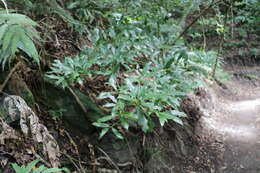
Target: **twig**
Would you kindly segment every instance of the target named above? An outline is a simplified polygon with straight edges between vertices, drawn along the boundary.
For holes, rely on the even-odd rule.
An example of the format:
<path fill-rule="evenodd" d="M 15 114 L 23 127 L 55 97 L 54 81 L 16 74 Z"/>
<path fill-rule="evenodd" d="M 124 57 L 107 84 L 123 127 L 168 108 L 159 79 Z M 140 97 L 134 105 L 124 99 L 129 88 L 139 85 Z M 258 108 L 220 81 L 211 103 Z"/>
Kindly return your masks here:
<path fill-rule="evenodd" d="M 98 147 L 98 150 L 102 152 L 107 158 L 107 159 L 118 171 L 118 173 L 122 173 L 121 172 L 119 168 L 113 161 L 105 151 Z"/>
<path fill-rule="evenodd" d="M 131 148 L 128 140 L 126 136 L 125 140 L 129 150 L 132 156 L 134 156 L 134 154 L 132 148 Z M 118 165 L 121 163 L 117 164 L 120 168 L 121 166 L 122 165 Z M 133 166 L 135 163 L 132 163 Z"/>
<path fill-rule="evenodd" d="M 9 96 L 9 94 L 5 92 L 1 91 L 0 93 L 6 96 Z"/>
<path fill-rule="evenodd" d="M 51 164 L 50 164 L 45 160 L 38 154 L 35 152 L 34 153 L 35 157 L 43 162 L 46 166 L 51 167 Z"/>
<path fill-rule="evenodd" d="M 5 80 L 3 84 L 1 85 L 0 86 L 0 92 L 2 92 L 5 87 L 10 79 L 12 75 L 19 66 L 21 63 L 22 62 L 18 62 L 11 70 Z"/>
<path fill-rule="evenodd" d="M 215 2 L 215 0 L 213 0 L 210 4 L 210 5 L 203 9 L 201 13 L 185 28 L 177 37 L 174 41 L 173 44 L 173 46 L 176 42 L 177 41 L 187 32 L 189 28 L 197 22 L 199 18 L 205 14 L 208 10 L 218 3 L 222 1 L 223 0 L 219 0 Z"/>
<path fill-rule="evenodd" d="M 87 162 L 78 160 L 79 159 L 73 158 L 71 155 L 70 157 L 71 159 L 77 162 L 81 162 L 81 164 L 88 165 L 92 165 Z M 65 154 L 67 153 L 62 152 L 59 153 L 66 155 Z M 67 155 L 68 155 L 69 154 L 67 154 Z"/>
<path fill-rule="evenodd" d="M 93 145 L 89 143 L 88 146 L 90 153 L 89 152 L 91 161 L 92 169 L 92 173 L 96 173 L 96 167 L 98 164 L 97 160 L 95 156 L 95 153 Z"/>
<path fill-rule="evenodd" d="M 124 167 L 133 165 L 133 163 L 129 161 L 122 163 L 118 163 L 116 164 L 120 167 Z M 105 160 L 109 162 L 111 161 L 107 159 L 109 158 L 102 156 L 100 157 L 99 157 L 95 160 L 99 161 L 100 160 Z M 96 162 L 97 165 L 102 165 L 98 162 Z"/>
<path fill-rule="evenodd" d="M 80 173 L 81 171 L 81 170 L 76 163 L 75 163 L 73 158 L 69 155 L 63 152 L 59 152 L 62 154 L 66 156 L 75 167 L 78 171 Z M 83 171 L 82 173 L 84 173 Z"/>
<path fill-rule="evenodd" d="M 79 166 L 82 172 L 84 172 L 84 170 L 82 166 L 79 152 L 78 148 L 76 144 L 68 132 L 65 130 L 65 133 L 69 139 L 71 144 L 73 145 L 75 149 L 78 156 L 79 164 Z"/>
<path fill-rule="evenodd" d="M 69 90 L 74 97 L 76 101 L 79 105 L 85 114 L 86 118 L 89 120 L 90 120 L 90 116 L 89 118 L 87 110 L 83 104 L 80 100 L 78 96 L 76 94 L 71 87 L 68 87 Z"/>

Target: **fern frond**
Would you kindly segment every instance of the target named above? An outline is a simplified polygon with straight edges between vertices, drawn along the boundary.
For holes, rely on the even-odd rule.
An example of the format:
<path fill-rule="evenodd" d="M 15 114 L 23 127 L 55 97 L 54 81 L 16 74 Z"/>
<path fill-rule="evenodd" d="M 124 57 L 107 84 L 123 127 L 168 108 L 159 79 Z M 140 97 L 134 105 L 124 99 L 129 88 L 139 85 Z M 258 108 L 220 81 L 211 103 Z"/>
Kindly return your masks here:
<path fill-rule="evenodd" d="M 20 42 L 19 40 L 17 47 L 24 52 L 30 57 L 33 58 L 34 61 L 38 64 L 40 63 L 39 58 L 39 56 L 36 48 L 32 39 L 25 34 L 22 34 L 20 38 Z M 26 31 L 23 32 L 26 33 Z"/>
<path fill-rule="evenodd" d="M 19 14 L 6 14 L 0 13 L 0 64 L 2 64 L 2 69 L 8 61 L 10 63 L 13 58 L 14 58 L 16 53 L 19 51 L 21 51 L 25 53 L 30 57 L 39 65 L 40 61 L 38 53 L 33 40 L 37 39 L 39 40 L 40 38 L 37 32 L 34 28 L 34 27 L 38 25 L 38 24 L 25 15 Z"/>
<path fill-rule="evenodd" d="M 7 2 L 6 4 L 5 0 L 1 0 L 1 1 L 4 5 L 7 13 L 10 13 L 8 11 Z"/>
<path fill-rule="evenodd" d="M 29 17 L 25 16 L 26 15 L 11 13 L 13 14 L 0 14 L 0 25 L 4 23 L 7 23 L 8 25 L 17 24 L 15 25 L 30 26 L 37 26 L 37 23 L 30 19 Z"/>

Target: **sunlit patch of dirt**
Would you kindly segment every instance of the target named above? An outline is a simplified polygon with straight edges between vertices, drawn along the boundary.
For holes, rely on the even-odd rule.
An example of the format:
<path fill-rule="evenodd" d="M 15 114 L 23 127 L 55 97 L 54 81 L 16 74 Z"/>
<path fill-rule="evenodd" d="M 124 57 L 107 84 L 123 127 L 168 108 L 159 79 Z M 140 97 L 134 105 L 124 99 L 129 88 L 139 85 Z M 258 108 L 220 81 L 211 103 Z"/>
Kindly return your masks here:
<path fill-rule="evenodd" d="M 210 104 L 214 105 L 210 109 L 204 106 L 204 116 L 199 120 L 199 124 L 197 127 L 196 132 L 198 136 L 209 141 L 207 148 L 214 143 L 214 140 L 222 144 L 220 149 L 216 151 L 209 150 L 208 152 L 217 153 L 220 157 L 216 159 L 215 165 L 217 165 L 217 169 L 213 171 L 222 173 L 256 173 L 260 172 L 260 98 L 260 89 L 257 87 L 256 82 L 252 86 L 252 81 L 243 79 L 233 78 L 227 85 L 227 89 L 224 89 L 217 86 L 208 93 L 212 99 Z M 206 143 L 204 139 L 204 144 Z"/>

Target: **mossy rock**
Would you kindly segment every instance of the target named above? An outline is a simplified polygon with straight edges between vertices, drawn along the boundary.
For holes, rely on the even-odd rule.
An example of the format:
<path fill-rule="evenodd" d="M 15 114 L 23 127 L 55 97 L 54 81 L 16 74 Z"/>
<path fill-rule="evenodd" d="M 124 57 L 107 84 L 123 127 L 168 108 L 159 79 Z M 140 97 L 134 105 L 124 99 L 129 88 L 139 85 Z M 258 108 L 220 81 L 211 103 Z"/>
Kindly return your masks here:
<path fill-rule="evenodd" d="M 68 89 L 63 89 L 54 85 L 50 81 L 46 80 L 44 84 L 44 87 L 37 91 L 36 91 L 35 95 L 37 95 L 37 99 L 40 100 L 40 104 L 42 104 L 50 110 L 56 111 L 63 110 L 62 115 L 63 113 L 62 117 L 65 121 L 68 127 L 69 128 L 73 128 L 85 133 L 91 132 L 93 129 L 92 122 L 96 121 L 100 117 L 104 116 L 103 112 L 93 103 L 89 96 L 86 95 L 77 89 L 73 89 L 75 93 L 79 99 L 86 109 L 87 111 L 87 116 L 80 106 L 77 102 L 75 98 Z"/>

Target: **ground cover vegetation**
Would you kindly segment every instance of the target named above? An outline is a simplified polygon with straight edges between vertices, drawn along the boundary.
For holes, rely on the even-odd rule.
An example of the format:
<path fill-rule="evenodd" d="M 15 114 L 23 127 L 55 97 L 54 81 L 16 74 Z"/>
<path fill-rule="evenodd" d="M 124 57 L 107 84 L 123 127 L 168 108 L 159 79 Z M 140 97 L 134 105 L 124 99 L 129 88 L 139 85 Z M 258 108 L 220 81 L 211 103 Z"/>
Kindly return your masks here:
<path fill-rule="evenodd" d="M 98 105 L 105 115 L 93 122 L 93 126 L 100 128 L 100 139 L 110 131 L 120 139 L 124 138 L 125 131 L 131 130 L 131 128 L 140 129 L 144 132 L 152 132 L 157 120 L 162 127 L 170 120 L 182 125 L 182 119 L 188 116 L 180 108 L 181 100 L 189 93 L 195 89 L 209 84 L 209 80 L 223 81 L 228 78 L 221 68 L 222 62 L 221 55 L 229 50 L 235 50 L 245 45 L 248 50 L 240 50 L 239 54 L 249 53 L 256 58 L 259 53 L 258 43 L 260 18 L 259 9 L 260 3 L 256 0 L 249 1 L 245 0 L 234 1 L 230 0 L 195 1 L 185 0 L 126 0 L 122 1 L 114 0 L 87 1 L 83 0 L 48 0 L 44 1 L 32 0 L 11 0 L 7 2 L 1 0 L 3 7 L 0 12 L 0 62 L 2 71 L 8 71 L 11 76 L 21 61 L 25 61 L 28 67 L 36 69 L 44 74 L 44 78 L 53 82 L 62 89 L 85 88 L 91 97 Z M 34 166 L 21 168 L 17 165 L 12 165 L 17 173 L 30 172 Z M 44 167 L 40 167 L 33 172 L 52 172 Z M 58 116 L 53 116 L 55 120 L 63 118 L 60 111 Z M 97 89 L 91 87 L 93 82 Z M 249 44 L 247 39 L 253 39 Z M 95 82 L 101 79 L 102 83 Z M 1 86 L 1 93 L 4 85 Z M 8 82 L 8 78 L 4 81 Z"/>

